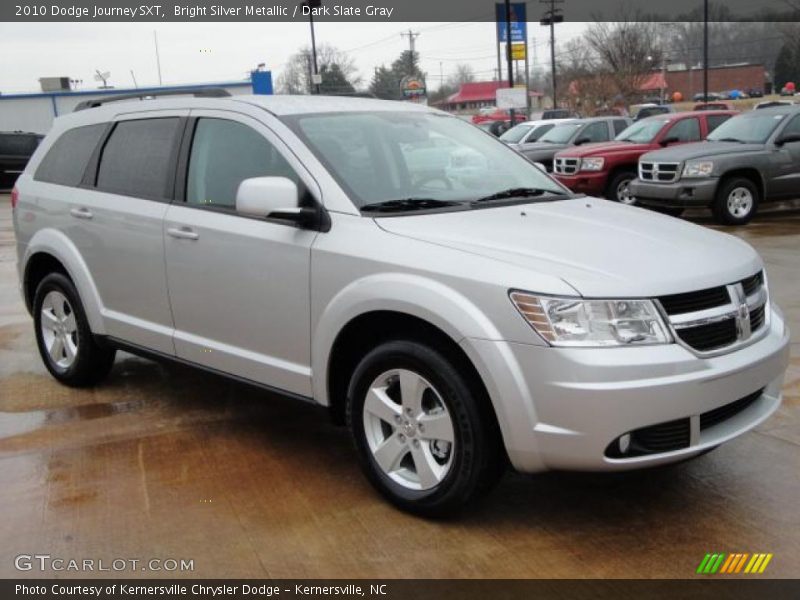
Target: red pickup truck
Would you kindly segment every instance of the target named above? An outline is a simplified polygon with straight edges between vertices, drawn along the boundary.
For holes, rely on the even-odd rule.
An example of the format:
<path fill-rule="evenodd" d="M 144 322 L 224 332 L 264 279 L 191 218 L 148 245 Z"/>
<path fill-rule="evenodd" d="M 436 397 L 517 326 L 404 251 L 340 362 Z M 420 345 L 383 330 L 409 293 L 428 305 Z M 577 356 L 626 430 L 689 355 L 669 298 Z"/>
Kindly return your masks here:
<path fill-rule="evenodd" d="M 600 196 L 627 204 L 635 204 L 636 200 L 630 192 L 628 186 L 637 176 L 638 159 L 644 153 L 674 144 L 701 141 L 718 126 L 737 112 L 732 110 L 707 110 L 703 111 L 664 114 L 643 119 L 630 126 L 619 134 L 614 141 L 576 146 L 555 154 L 552 174 L 562 183 L 573 191 L 595 196 Z"/>

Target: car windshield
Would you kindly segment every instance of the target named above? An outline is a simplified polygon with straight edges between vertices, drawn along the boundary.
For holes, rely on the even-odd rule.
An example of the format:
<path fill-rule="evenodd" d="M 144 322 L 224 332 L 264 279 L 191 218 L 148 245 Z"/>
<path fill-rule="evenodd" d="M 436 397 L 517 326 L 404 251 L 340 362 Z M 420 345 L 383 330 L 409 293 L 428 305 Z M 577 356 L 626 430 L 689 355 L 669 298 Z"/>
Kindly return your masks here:
<path fill-rule="evenodd" d="M 782 114 L 772 114 L 763 112 L 741 115 L 731 118 L 717 128 L 706 138 L 710 141 L 731 141 L 755 143 L 764 143 L 786 116 Z"/>
<path fill-rule="evenodd" d="M 540 138 L 539 141 L 543 142 L 565 144 L 571 139 L 578 129 L 582 127 L 585 123 L 577 122 L 572 123 L 565 123 L 554 127 Z"/>
<path fill-rule="evenodd" d="M 667 119 L 647 119 L 633 124 L 621 132 L 614 140 L 638 143 L 650 143 L 662 129 L 668 121 Z"/>
<path fill-rule="evenodd" d="M 422 207 L 455 206 L 460 202 L 467 203 L 513 189 L 540 190 L 545 197 L 570 195 L 567 191 L 524 157 L 497 139 L 488 136 L 472 125 L 455 117 L 420 111 L 372 111 L 302 114 L 282 117 L 284 121 L 304 141 L 344 189 L 357 207 L 402 200 L 402 206 L 410 206 L 413 202 Z"/>
<path fill-rule="evenodd" d="M 524 124 L 520 124 L 505 132 L 500 137 L 501 140 L 508 143 L 518 143 L 534 126 Z"/>

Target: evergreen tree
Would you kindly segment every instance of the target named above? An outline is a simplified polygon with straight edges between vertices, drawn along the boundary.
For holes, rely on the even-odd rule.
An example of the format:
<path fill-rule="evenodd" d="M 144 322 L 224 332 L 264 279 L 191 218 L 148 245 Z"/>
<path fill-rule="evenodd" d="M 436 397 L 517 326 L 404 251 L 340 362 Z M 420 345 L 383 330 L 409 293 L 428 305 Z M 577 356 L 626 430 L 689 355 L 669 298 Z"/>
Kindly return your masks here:
<path fill-rule="evenodd" d="M 798 75 L 800 75 L 800 65 L 797 64 L 800 59 L 800 45 L 795 41 L 787 41 L 781 48 L 775 60 L 773 81 L 775 91 L 779 92 L 785 85 L 788 82 L 800 83 Z"/>

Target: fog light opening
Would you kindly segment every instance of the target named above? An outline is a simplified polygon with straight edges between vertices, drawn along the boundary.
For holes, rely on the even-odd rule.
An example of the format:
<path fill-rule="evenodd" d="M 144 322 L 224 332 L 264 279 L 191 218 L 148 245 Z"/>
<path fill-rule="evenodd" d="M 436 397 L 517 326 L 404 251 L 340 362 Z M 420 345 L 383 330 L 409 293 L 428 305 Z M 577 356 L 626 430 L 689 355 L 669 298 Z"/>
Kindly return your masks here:
<path fill-rule="evenodd" d="M 618 443 L 620 454 L 625 454 L 629 451 L 631 440 L 631 436 L 629 432 L 619 437 Z"/>

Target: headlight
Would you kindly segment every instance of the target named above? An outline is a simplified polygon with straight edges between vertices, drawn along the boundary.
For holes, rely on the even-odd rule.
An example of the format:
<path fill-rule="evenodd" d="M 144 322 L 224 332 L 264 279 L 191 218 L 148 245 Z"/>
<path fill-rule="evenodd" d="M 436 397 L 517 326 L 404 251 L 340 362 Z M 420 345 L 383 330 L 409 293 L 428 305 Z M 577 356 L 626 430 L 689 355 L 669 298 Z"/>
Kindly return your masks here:
<path fill-rule="evenodd" d="M 687 161 L 683 170 L 683 177 L 707 177 L 711 176 L 713 169 L 713 161 Z"/>
<path fill-rule="evenodd" d="M 603 169 L 604 163 L 604 158 L 583 158 L 581 161 L 581 171 L 599 171 Z"/>
<path fill-rule="evenodd" d="M 510 296 L 512 302 L 531 327 L 553 346 L 576 346 L 585 347 L 666 344 L 673 340 L 652 301 L 648 300 L 589 300 L 540 296 L 518 291 L 511 291 Z"/>

